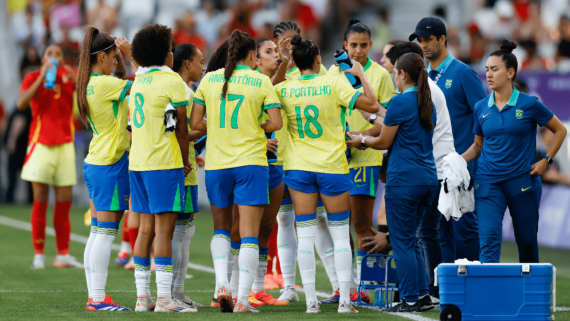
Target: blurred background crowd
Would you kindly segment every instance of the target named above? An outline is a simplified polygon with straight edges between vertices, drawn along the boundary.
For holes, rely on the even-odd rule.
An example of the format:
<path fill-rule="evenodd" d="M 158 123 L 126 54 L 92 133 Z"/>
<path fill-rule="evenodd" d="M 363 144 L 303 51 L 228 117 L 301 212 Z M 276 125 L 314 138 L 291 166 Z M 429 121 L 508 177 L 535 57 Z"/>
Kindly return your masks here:
<path fill-rule="evenodd" d="M 31 190 L 27 184 L 19 179 L 19 171 L 25 158 L 28 128 L 31 117 L 30 111 L 18 112 L 15 107 L 21 80 L 25 74 L 40 68 L 42 52 L 48 44 L 57 43 L 63 48 L 66 64 L 75 65 L 81 43 L 83 26 L 89 24 L 118 37 L 124 36 L 131 40 L 136 31 L 146 24 L 154 22 L 170 26 L 173 30 L 176 43 L 193 43 L 201 49 L 207 59 L 222 42 L 229 38 L 232 30 L 237 29 L 248 32 L 255 38 L 265 37 L 272 39 L 274 26 L 282 21 L 295 21 L 300 27 L 303 37 L 314 39 L 321 48 L 324 63 L 328 68 L 333 62 L 333 51 L 342 47 L 343 33 L 349 20 L 356 17 L 372 29 L 373 45 L 369 58 L 380 62 L 384 45 L 392 39 L 406 39 L 420 19 L 428 15 L 441 17 L 447 23 L 449 51 L 457 58 L 470 65 L 483 77 L 486 58 L 490 52 L 498 49 L 498 42 L 504 38 L 515 40 L 519 45 L 515 52 L 521 64 L 519 70 L 523 76 L 528 72 L 529 93 L 540 96 L 540 82 L 546 81 L 550 90 L 559 90 L 563 96 L 570 87 L 570 77 L 563 74 L 570 71 L 570 0 L 239 0 L 0 0 L 0 87 L 0 202 L 31 202 Z M 564 146 L 557 165 L 545 180 L 555 184 L 570 185 L 570 166 L 568 147 Z M 76 143 L 78 166 L 83 160 L 91 134 L 77 123 Z M 553 106 L 546 103 L 564 121 L 570 121 L 570 113 L 565 105 Z M 85 190 L 74 188 L 74 204 L 81 203 L 81 194 L 86 195 Z M 543 141 L 548 142 L 548 137 L 537 137 L 539 150 L 545 148 Z M 552 73 L 558 77 L 540 78 L 543 72 Z M 134 70 L 129 70 L 130 77 L 134 77 Z M 555 108 L 563 108 L 562 114 Z"/>

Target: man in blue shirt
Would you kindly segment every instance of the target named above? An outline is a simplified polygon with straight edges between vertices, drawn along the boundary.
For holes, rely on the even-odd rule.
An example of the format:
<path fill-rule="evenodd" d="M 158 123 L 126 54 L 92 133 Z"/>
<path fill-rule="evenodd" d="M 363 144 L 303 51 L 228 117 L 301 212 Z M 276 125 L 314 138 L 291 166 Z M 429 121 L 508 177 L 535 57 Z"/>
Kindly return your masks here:
<path fill-rule="evenodd" d="M 449 54 L 447 47 L 446 28 L 443 22 L 439 18 L 428 17 L 423 19 L 416 25 L 416 30 L 409 38 L 410 42 L 417 38 L 425 57 L 429 60 L 428 75 L 444 93 L 450 115 L 455 148 L 458 154 L 463 154 L 474 142 L 473 126 L 473 110 L 476 103 L 486 97 L 486 93 L 475 71 Z M 472 261 L 479 260 L 479 254 L 480 250 L 478 228 L 476 213 L 465 213 L 459 221 L 450 220 L 449 222 L 442 216 L 439 229 L 442 248 L 442 258 L 444 263 L 453 263 L 455 259 L 466 258 Z M 471 175 L 475 176 L 477 168 L 477 162 L 473 161 L 467 164 Z"/>

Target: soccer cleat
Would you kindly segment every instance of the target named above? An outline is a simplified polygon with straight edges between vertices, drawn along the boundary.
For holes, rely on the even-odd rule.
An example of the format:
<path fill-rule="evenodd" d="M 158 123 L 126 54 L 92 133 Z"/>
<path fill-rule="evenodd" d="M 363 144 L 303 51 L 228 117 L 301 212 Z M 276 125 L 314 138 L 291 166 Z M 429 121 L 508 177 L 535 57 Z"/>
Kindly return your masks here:
<path fill-rule="evenodd" d="M 168 299 L 158 299 L 155 307 L 154 312 L 178 312 L 185 313 L 194 312 L 198 312 L 197 308 L 186 307 L 179 301 L 178 300 Z"/>
<path fill-rule="evenodd" d="M 130 254 L 127 252 L 120 252 L 117 254 L 117 258 L 115 260 L 115 264 L 118 266 L 125 266 L 129 261 Z"/>
<path fill-rule="evenodd" d="M 338 313 L 359 313 L 359 311 L 354 308 L 352 304 L 352 303 L 343 302 L 339 302 Z"/>
<path fill-rule="evenodd" d="M 266 290 L 280 289 L 280 286 L 276 283 L 273 275 L 271 274 L 265 276 L 264 287 L 265 291 Z"/>
<path fill-rule="evenodd" d="M 43 254 L 35 254 L 31 268 L 34 269 L 44 269 L 45 267 L 45 255 Z"/>
<path fill-rule="evenodd" d="M 276 300 L 287 302 L 298 302 L 299 300 L 298 294 L 297 293 L 295 289 L 291 287 L 287 287 L 287 288 L 280 290 L 281 294 L 279 298 Z"/>
<path fill-rule="evenodd" d="M 137 297 L 137 301 L 136 305 L 135 312 L 145 312 L 154 311 L 156 306 L 156 303 L 151 299 L 153 298 L 148 297 L 144 296 L 146 297 Z"/>
<path fill-rule="evenodd" d="M 68 254 L 64 255 L 57 255 L 55 259 L 54 260 L 53 265 L 54 267 L 59 269 L 66 268 L 84 268 L 84 265 L 78 262 L 75 257 L 72 256 Z"/>
<path fill-rule="evenodd" d="M 134 260 L 132 256 L 129 261 L 124 266 L 125 269 L 127 270 L 134 271 L 135 269 Z"/>
<path fill-rule="evenodd" d="M 198 303 L 192 300 L 188 297 L 184 295 L 185 296 L 179 297 L 175 297 L 175 299 L 179 301 L 188 306 L 195 308 L 206 308 L 206 306 Z"/>
<path fill-rule="evenodd" d="M 281 289 L 285 288 L 283 275 L 281 274 L 276 274 L 272 276 L 275 282 L 279 287 Z"/>
<path fill-rule="evenodd" d="M 215 308 L 219 307 L 219 304 L 217 298 L 214 297 L 211 302 L 210 305 L 211 308 Z"/>
<path fill-rule="evenodd" d="M 319 313 L 320 311 L 319 307 L 319 303 L 312 301 L 307 307 L 306 313 Z"/>
<path fill-rule="evenodd" d="M 264 291 L 260 291 L 256 293 L 252 292 L 255 298 L 260 301 L 264 303 L 266 305 L 283 306 L 287 306 L 290 304 L 287 302 L 278 300 L 272 297 L 272 295 L 267 293 Z"/>
<path fill-rule="evenodd" d="M 423 312 L 428 311 L 434 309 L 434 305 L 429 294 L 422 296 L 421 298 L 420 296 L 419 303 L 419 312 Z"/>
<path fill-rule="evenodd" d="M 87 301 L 86 307 L 89 307 L 90 304 L 94 302 L 93 301 L 92 298 L 88 298 L 88 303 Z"/>
<path fill-rule="evenodd" d="M 340 293 L 337 289 L 332 296 L 331 297 L 331 298 L 325 300 L 319 301 L 319 304 L 338 304 L 339 302 L 340 297 Z"/>
<path fill-rule="evenodd" d="M 254 308 L 249 306 L 244 305 L 240 303 L 239 303 L 234 307 L 233 312 L 234 313 L 260 313 L 260 310 Z"/>
<path fill-rule="evenodd" d="M 218 305 L 221 312 L 229 313 L 233 312 L 234 308 L 233 299 L 232 301 L 231 293 L 227 286 L 222 285 L 217 291 L 217 295 Z"/>
<path fill-rule="evenodd" d="M 360 293 L 361 297 L 361 302 L 365 303 L 366 304 L 370 304 L 370 297 L 368 296 L 363 292 Z M 358 298 L 358 291 L 355 291 L 351 296 L 350 298 L 352 303 L 356 303 Z"/>
<path fill-rule="evenodd" d="M 91 311 L 130 311 L 131 309 L 127 307 L 121 306 L 112 301 L 111 295 L 109 295 L 103 300 L 105 301 L 98 302 L 94 302 L 90 298 L 91 302 L 86 308 L 86 310 Z"/>
<path fill-rule="evenodd" d="M 265 305 L 265 303 L 261 301 L 256 298 L 253 292 L 250 292 L 248 299 L 248 301 L 252 307 L 256 307 Z"/>
<path fill-rule="evenodd" d="M 418 302 L 417 302 L 412 305 L 409 304 L 402 299 L 403 300 L 399 303 L 393 304 L 391 308 L 384 309 L 381 311 L 393 313 L 410 312 L 418 312 Z"/>

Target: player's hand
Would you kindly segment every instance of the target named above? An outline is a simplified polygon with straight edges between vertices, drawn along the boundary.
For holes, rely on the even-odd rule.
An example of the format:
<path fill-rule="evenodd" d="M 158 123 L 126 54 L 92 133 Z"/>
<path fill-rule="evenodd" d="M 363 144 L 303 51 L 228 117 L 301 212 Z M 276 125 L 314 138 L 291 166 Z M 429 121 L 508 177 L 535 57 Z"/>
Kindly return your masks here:
<path fill-rule="evenodd" d="M 54 63 L 50 60 L 48 59 L 42 66 L 40 70 L 40 78 L 44 78 L 46 74 L 48 69 L 53 66 L 54 66 Z"/>
<path fill-rule="evenodd" d="M 286 59 L 288 61 L 292 60 L 291 59 L 291 51 L 290 42 L 291 38 L 287 38 L 280 41 L 278 46 L 280 58 L 283 59 L 281 60 Z"/>
<path fill-rule="evenodd" d="M 347 148 L 356 148 L 362 150 L 366 149 L 362 146 L 361 142 L 363 138 L 363 136 L 359 135 L 355 135 L 353 140 L 346 141 Z"/>
<path fill-rule="evenodd" d="M 543 159 L 539 161 L 532 165 L 530 172 L 533 176 L 541 175 L 548 169 L 549 165 L 547 160 Z"/>
<path fill-rule="evenodd" d="M 63 68 L 68 72 L 68 76 L 71 81 L 75 84 L 77 81 L 77 77 L 74 70 L 70 66 L 66 65 L 64 65 Z"/>
<path fill-rule="evenodd" d="M 192 169 L 192 165 L 188 162 L 185 162 L 184 167 L 184 176 L 186 177 Z"/>
<path fill-rule="evenodd" d="M 267 150 L 272 152 L 275 153 L 277 152 L 278 146 L 278 140 L 274 139 L 267 139 Z"/>
<path fill-rule="evenodd" d="M 362 65 L 359 62 L 353 61 L 353 65 L 352 68 L 344 71 L 342 72 L 346 73 L 350 73 L 356 76 L 358 76 L 365 73 L 364 72 Z"/>
<path fill-rule="evenodd" d="M 391 249 L 391 244 L 387 242 L 386 234 L 377 231 L 371 226 L 371 230 L 375 236 L 371 236 L 362 238 L 362 241 L 367 242 L 362 246 L 367 247 L 372 247 L 372 249 L 366 253 L 371 254 L 387 254 Z"/>
<path fill-rule="evenodd" d="M 130 56 L 131 52 L 131 45 L 129 41 L 125 38 L 124 37 L 120 37 L 115 40 L 115 44 L 117 48 L 125 54 L 129 56 Z"/>

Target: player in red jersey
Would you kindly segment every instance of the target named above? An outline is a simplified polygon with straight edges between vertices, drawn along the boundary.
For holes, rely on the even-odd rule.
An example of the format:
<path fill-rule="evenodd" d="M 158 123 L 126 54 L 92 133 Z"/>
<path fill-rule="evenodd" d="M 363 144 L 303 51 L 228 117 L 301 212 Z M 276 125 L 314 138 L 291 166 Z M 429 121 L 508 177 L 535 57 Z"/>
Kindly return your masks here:
<path fill-rule="evenodd" d="M 32 120 L 30 128 L 28 149 L 22 172 L 22 179 L 32 182 L 34 201 L 31 218 L 33 244 L 35 251 L 35 255 L 32 268 L 45 268 L 44 248 L 45 238 L 46 214 L 48 202 L 49 186 L 53 185 L 56 203 L 54 210 L 54 227 L 56 234 L 57 254 L 53 264 L 57 268 L 84 267 L 68 254 L 71 229 L 69 214 L 72 197 L 72 186 L 76 184 L 76 176 L 75 153 L 73 142 L 74 138 L 74 128 L 72 112 L 76 78 L 75 72 L 68 66 L 63 66 L 63 51 L 58 45 L 50 45 L 45 49 L 42 59 L 42 69 L 25 75 L 21 87 L 17 106 L 20 111 L 32 107 Z M 58 64 L 55 86 L 51 89 L 45 88 L 46 73 L 53 64 L 48 58 L 53 58 L 57 60 Z"/>

